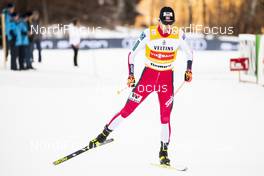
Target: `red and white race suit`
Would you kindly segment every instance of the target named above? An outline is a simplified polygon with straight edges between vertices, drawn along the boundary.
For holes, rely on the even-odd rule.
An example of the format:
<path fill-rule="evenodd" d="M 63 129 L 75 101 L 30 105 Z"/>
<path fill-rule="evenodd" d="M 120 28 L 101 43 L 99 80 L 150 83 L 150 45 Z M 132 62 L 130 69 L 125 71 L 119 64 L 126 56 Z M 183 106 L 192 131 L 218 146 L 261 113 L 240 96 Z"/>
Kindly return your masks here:
<path fill-rule="evenodd" d="M 161 130 L 161 141 L 166 143 L 170 141 L 170 135 L 171 131 L 170 124 L 170 116 L 173 104 L 170 100 L 172 100 L 174 90 L 173 87 L 173 64 L 177 57 L 177 52 L 179 48 L 185 52 L 187 60 L 192 60 L 192 52 L 188 45 L 187 45 L 183 31 L 178 31 L 167 33 L 163 33 L 159 26 L 152 26 L 142 32 L 139 38 L 130 52 L 128 58 L 129 70 L 131 64 L 134 64 L 134 58 L 136 54 L 140 49 L 145 48 L 145 67 L 139 80 L 135 87 L 132 91 L 125 105 L 120 112 L 113 117 L 108 124 L 108 128 L 112 130 L 116 128 L 122 120 L 128 117 L 146 98 L 149 94 L 153 92 L 157 92 L 160 106 L 160 119 L 162 127 Z"/>

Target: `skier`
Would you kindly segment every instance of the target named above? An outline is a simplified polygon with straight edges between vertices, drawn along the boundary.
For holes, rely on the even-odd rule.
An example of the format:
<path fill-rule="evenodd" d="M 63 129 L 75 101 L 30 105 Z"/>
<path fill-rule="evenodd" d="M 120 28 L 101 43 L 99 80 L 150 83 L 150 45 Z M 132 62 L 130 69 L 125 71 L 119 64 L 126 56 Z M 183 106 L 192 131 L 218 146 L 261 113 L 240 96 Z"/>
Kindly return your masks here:
<path fill-rule="evenodd" d="M 170 166 L 170 160 L 168 156 L 168 147 L 170 140 L 171 129 L 170 126 L 170 116 L 172 108 L 172 103 L 168 103 L 173 96 L 173 64 L 176 59 L 177 50 L 180 48 L 185 52 L 187 59 L 187 68 L 185 72 L 185 81 L 189 83 L 192 79 L 192 52 L 186 42 L 186 37 L 182 30 L 173 30 L 173 24 L 175 21 L 175 17 L 173 9 L 169 7 L 164 7 L 160 10 L 159 23 L 157 26 L 152 26 L 142 32 L 139 38 L 128 55 L 128 66 L 129 74 L 127 83 L 129 87 L 134 87 L 125 105 L 120 112 L 117 113 L 105 126 L 102 133 L 101 133 L 88 144 L 90 148 L 96 147 L 103 143 L 111 132 L 126 118 L 137 108 L 139 104 L 143 102 L 148 95 L 154 91 L 156 91 L 158 95 L 160 107 L 161 133 L 161 145 L 159 153 L 160 164 L 163 165 Z M 137 84 L 135 86 L 134 67 L 134 58 L 136 54 L 141 48 L 145 48 L 145 67 Z"/>

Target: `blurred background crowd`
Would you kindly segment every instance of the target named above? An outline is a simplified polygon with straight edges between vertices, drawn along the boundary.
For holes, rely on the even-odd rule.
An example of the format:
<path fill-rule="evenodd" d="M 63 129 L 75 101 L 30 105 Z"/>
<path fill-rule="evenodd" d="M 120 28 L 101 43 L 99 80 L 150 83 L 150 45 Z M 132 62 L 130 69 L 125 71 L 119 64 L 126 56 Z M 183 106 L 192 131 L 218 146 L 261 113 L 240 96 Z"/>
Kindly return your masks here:
<path fill-rule="evenodd" d="M 192 24 L 207 26 L 211 27 L 214 26 L 220 27 L 233 26 L 233 31 L 232 35 L 236 36 L 241 33 L 251 33 L 253 34 L 264 33 L 264 0 L 183 0 L 92 0 L 37 0 L 1 0 L 0 9 L 5 16 L 5 22 L 6 36 L 0 36 L 6 38 L 6 55 L 11 55 L 11 70 L 19 70 L 34 69 L 32 65 L 34 59 L 33 51 L 35 47 L 38 51 L 35 61 L 42 62 L 41 47 L 41 39 L 53 37 L 34 33 L 30 29 L 31 25 L 35 26 L 50 26 L 58 24 L 64 24 L 75 23 L 74 21 L 78 20 L 78 26 L 99 26 L 105 29 L 114 30 L 119 26 L 125 27 L 127 29 L 140 29 L 156 23 L 160 8 L 164 6 L 170 6 L 176 11 L 176 25 L 186 27 Z M 74 65 L 77 66 L 77 56 L 81 38 L 75 35 L 65 34 L 61 38 L 72 36 L 75 38 L 69 39 L 70 46 L 74 51 Z"/>
<path fill-rule="evenodd" d="M 59 23 L 67 23 L 75 17 L 79 18 L 83 24 L 90 25 L 98 25 L 109 28 L 113 28 L 117 25 L 126 25 L 136 27 L 147 26 L 154 23 L 162 6 L 171 6 L 176 12 L 176 21 L 177 25 L 186 26 L 190 24 L 199 24 L 211 26 L 235 26 L 235 34 L 244 33 L 259 33 L 264 30 L 264 24 L 263 20 L 264 14 L 264 0 L 183 0 L 103 0 L 41 0 L 37 1 L 33 0 L 1 0 L 0 9 L 3 9 L 8 2 L 14 2 L 18 12 L 24 12 L 28 10 L 38 10 L 43 21 L 42 20 L 43 25 L 47 25 Z"/>
<path fill-rule="evenodd" d="M 26 10 L 26 11 L 19 13 L 16 12 L 16 3 L 8 3 L 2 11 L 3 15 L 1 19 L 5 23 L 1 23 L 3 27 L 5 32 L 5 36 L 1 36 L 6 40 L 3 42 L 5 46 L 4 48 L 5 56 L 6 58 L 10 53 L 10 67 L 12 71 L 21 70 L 36 69 L 31 65 L 34 60 L 33 56 L 34 44 L 39 51 L 38 62 L 41 62 L 41 49 L 40 45 L 41 35 L 39 34 L 33 34 L 29 26 L 34 26 L 39 25 L 39 12 L 37 11 Z"/>

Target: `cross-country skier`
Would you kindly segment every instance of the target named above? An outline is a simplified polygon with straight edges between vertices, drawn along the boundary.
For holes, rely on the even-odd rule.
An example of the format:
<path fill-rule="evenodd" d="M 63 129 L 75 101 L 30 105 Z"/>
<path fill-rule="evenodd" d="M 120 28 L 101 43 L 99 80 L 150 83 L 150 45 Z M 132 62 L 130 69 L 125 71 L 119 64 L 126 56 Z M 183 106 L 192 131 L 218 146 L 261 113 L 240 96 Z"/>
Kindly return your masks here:
<path fill-rule="evenodd" d="M 126 118 L 137 108 L 139 104 L 143 102 L 148 95 L 154 91 L 156 91 L 158 95 L 160 107 L 161 133 L 161 145 L 159 153 L 160 164 L 170 166 L 170 161 L 168 157 L 168 147 L 170 140 L 171 129 L 170 126 L 170 116 L 172 108 L 172 102 L 168 104 L 173 96 L 173 64 L 177 56 L 177 52 L 179 48 L 185 52 L 187 60 L 187 68 L 185 72 L 185 81 L 190 82 L 192 79 L 192 52 L 186 42 L 186 38 L 184 32 L 181 30 L 177 30 L 173 24 L 175 21 L 175 17 L 173 9 L 169 7 L 164 7 L 160 10 L 159 23 L 157 26 L 152 26 L 145 30 L 144 30 L 128 55 L 128 71 L 129 69 L 128 84 L 129 87 L 134 87 L 125 105 L 120 112 L 117 113 L 106 125 L 102 133 L 101 133 L 89 143 L 89 147 L 92 148 L 97 146 L 104 142 L 110 133 Z M 145 49 L 145 67 L 137 84 L 135 86 L 134 67 L 134 58 L 137 52 L 143 48 Z"/>

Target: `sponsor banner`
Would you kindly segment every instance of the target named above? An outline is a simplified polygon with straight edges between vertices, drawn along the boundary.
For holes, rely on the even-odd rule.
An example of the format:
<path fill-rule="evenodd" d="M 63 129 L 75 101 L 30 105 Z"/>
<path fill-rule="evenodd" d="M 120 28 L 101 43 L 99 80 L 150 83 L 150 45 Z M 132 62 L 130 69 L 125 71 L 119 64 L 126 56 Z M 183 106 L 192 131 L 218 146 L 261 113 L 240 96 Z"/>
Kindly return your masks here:
<path fill-rule="evenodd" d="M 104 38 L 106 39 L 100 38 L 101 39 L 95 38 L 89 38 L 87 39 L 82 39 L 80 46 L 80 49 L 93 49 L 114 48 L 132 48 L 133 45 L 136 40 L 135 38 Z M 195 50 L 236 50 L 238 49 L 238 45 L 239 43 L 235 41 L 229 41 L 225 40 L 223 41 L 217 38 L 216 38 L 209 40 L 205 38 L 189 38 L 187 41 L 191 47 Z M 67 38 L 63 39 L 43 39 L 41 43 L 42 48 L 45 49 L 67 49 L 71 47 L 69 43 Z"/>

